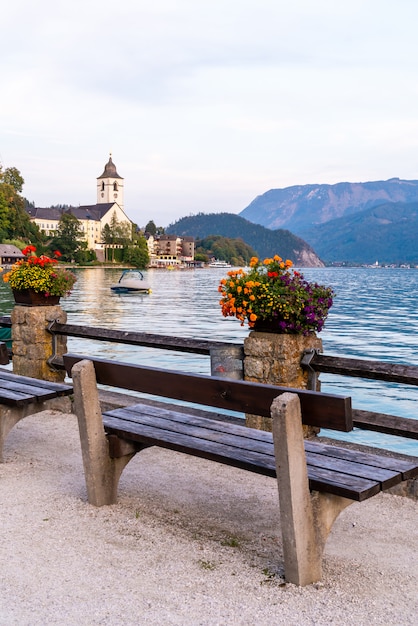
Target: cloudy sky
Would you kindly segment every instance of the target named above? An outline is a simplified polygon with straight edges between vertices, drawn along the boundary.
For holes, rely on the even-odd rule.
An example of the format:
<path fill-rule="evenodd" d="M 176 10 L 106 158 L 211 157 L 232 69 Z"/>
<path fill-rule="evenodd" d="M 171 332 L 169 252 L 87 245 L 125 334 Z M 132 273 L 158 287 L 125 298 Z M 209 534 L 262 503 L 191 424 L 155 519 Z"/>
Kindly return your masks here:
<path fill-rule="evenodd" d="M 101 174 L 111 152 L 119 174 L 125 178 L 125 209 L 130 218 L 143 226 L 150 218 L 163 227 L 183 216 L 203 212 L 240 212 L 258 195 L 270 189 L 310 183 L 355 182 L 393 178 L 418 179 L 418 3 L 414 0 L 285 0 L 71 0 L 15 0 L 2 5 L 0 48 L 1 89 L 0 106 L 0 162 L 4 168 L 17 166 L 26 182 L 22 193 L 37 206 L 96 203 L 96 178 Z"/>

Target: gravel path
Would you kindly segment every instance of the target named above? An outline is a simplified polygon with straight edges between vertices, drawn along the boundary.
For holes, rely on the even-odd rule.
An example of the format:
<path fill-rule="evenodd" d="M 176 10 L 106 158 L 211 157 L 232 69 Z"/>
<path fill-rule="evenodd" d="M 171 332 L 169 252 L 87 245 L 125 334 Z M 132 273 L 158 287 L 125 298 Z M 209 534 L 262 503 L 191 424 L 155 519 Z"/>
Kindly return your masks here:
<path fill-rule="evenodd" d="M 5 463 L 0 466 L 1 556 L 0 599 L 0 624 L 5 626 L 70 625 L 179 625 L 183 626 L 246 625 L 405 625 L 418 623 L 418 503 L 406 498 L 384 494 L 345 509 L 336 522 L 326 547 L 324 581 L 302 589 L 283 582 L 278 505 L 275 480 L 159 449 L 149 449 L 138 455 L 123 472 L 118 505 L 97 508 L 87 505 L 75 416 L 46 412 L 22 420 L 9 435 L 5 448 Z"/>

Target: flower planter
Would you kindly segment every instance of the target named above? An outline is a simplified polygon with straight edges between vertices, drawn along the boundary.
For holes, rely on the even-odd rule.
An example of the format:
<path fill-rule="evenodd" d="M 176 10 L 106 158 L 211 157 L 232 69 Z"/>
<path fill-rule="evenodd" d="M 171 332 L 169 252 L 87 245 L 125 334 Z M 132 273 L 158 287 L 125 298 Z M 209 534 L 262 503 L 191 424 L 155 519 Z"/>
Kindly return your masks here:
<path fill-rule="evenodd" d="M 254 324 L 252 330 L 259 332 L 263 332 L 280 334 L 284 334 L 283 329 L 279 325 L 279 319 L 271 320 L 257 319 Z"/>
<path fill-rule="evenodd" d="M 27 306 L 50 306 L 59 304 L 61 297 L 69 294 L 76 280 L 76 276 L 66 268 L 58 267 L 58 260 L 44 255 L 36 256 L 36 246 L 29 245 L 22 251 L 25 259 L 16 262 L 9 271 L 3 274 L 3 281 L 8 284 L 12 290 L 16 304 Z M 55 251 L 53 256 L 60 257 L 59 251 Z"/>
<path fill-rule="evenodd" d="M 26 306 L 51 306 L 59 304 L 60 300 L 60 296 L 47 296 L 44 294 L 36 292 L 32 289 L 25 290 L 13 290 L 13 294 L 14 298 L 16 304 Z"/>

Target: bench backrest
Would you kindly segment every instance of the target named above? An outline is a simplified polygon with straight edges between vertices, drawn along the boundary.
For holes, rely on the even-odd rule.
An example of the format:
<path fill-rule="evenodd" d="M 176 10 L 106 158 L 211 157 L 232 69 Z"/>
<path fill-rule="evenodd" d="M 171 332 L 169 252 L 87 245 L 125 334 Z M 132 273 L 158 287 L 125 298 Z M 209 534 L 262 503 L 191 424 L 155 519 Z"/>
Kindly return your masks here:
<path fill-rule="evenodd" d="M 266 417 L 270 417 L 270 410 L 273 399 L 282 393 L 290 391 L 299 394 L 303 424 L 347 432 L 353 429 L 352 422 L 351 398 L 317 392 L 229 379 L 222 377 L 209 376 L 179 372 L 81 355 L 75 354 L 65 354 L 63 358 L 66 371 L 71 377 L 71 369 L 76 362 L 86 359 L 94 363 L 97 383 L 107 386 L 130 390 L 187 402 Z"/>

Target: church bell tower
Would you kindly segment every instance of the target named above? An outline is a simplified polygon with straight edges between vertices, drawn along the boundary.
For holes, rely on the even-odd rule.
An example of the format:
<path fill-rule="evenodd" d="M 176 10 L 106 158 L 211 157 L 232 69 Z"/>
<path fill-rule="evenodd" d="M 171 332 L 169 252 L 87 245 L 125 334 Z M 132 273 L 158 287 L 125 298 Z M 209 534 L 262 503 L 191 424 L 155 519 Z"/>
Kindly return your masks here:
<path fill-rule="evenodd" d="M 124 180 L 117 172 L 116 167 L 112 160 L 112 156 L 110 153 L 109 160 L 105 166 L 103 173 L 97 179 L 97 204 L 112 203 L 117 203 L 123 211 L 124 207 Z"/>

